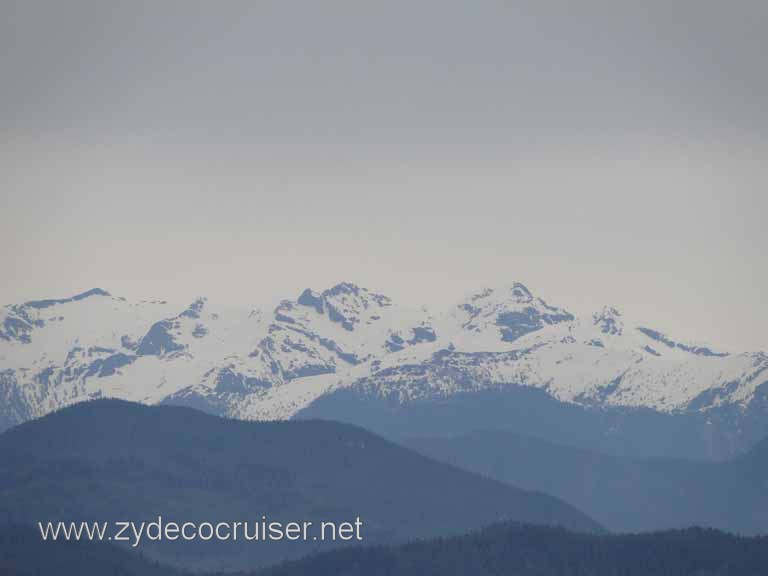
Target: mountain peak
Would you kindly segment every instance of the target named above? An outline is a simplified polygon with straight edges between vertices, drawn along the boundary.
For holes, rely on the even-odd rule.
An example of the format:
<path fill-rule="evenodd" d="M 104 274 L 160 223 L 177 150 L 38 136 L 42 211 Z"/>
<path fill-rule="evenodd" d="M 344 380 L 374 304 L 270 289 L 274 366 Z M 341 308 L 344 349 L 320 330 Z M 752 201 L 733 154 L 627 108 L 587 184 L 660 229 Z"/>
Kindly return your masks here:
<path fill-rule="evenodd" d="M 198 297 L 185 311 L 181 313 L 181 316 L 186 317 L 198 319 L 208 299 L 204 297 Z"/>
<path fill-rule="evenodd" d="M 512 295 L 519 301 L 523 301 L 528 302 L 532 300 L 533 296 L 529 289 L 523 284 L 519 282 L 514 282 L 508 289 Z"/>
<path fill-rule="evenodd" d="M 319 293 L 309 288 L 305 289 L 295 301 L 285 300 L 275 309 L 276 319 L 292 323 L 296 322 L 295 312 L 297 306 L 312 307 L 319 315 L 327 315 L 332 322 L 340 324 L 346 331 L 353 331 L 356 325 L 360 323 L 363 317 L 367 315 L 377 318 L 376 309 L 392 306 L 389 298 L 381 294 L 375 293 L 349 282 L 341 282 Z"/>
<path fill-rule="evenodd" d="M 362 288 L 355 284 L 350 282 L 341 282 L 324 291 L 323 294 L 328 296 L 332 296 L 342 294 L 358 295 L 362 291 L 367 291 L 366 289 Z"/>
<path fill-rule="evenodd" d="M 73 300 L 77 300 L 85 298 L 92 296 L 110 296 L 111 294 L 107 291 L 97 287 L 91 289 L 81 293 L 72 297 Z"/>
<path fill-rule="evenodd" d="M 544 326 L 573 320 L 573 315 L 566 311 L 549 305 L 543 300 L 534 296 L 526 286 L 518 282 L 499 288 L 487 288 L 471 296 L 463 303 L 458 306 L 463 329 L 478 333 L 490 327 L 499 331 L 502 341 L 511 342 L 523 335 L 540 329 Z"/>
<path fill-rule="evenodd" d="M 110 293 L 100 288 L 93 288 L 91 289 L 68 298 L 36 300 L 25 302 L 24 306 L 38 309 L 45 308 L 56 305 L 79 301 L 95 296 L 103 296 L 110 297 Z"/>
<path fill-rule="evenodd" d="M 296 301 L 300 305 L 313 307 L 319 314 L 323 314 L 323 305 L 322 294 L 317 293 L 307 287 L 302 293 Z"/>
<path fill-rule="evenodd" d="M 623 333 L 624 324 L 622 315 L 615 307 L 609 306 L 604 306 L 601 310 L 593 314 L 593 324 L 599 328 L 604 334 L 619 335 Z"/>
<path fill-rule="evenodd" d="M 371 305 L 377 305 L 381 307 L 390 306 L 392 302 L 390 298 L 382 294 L 377 293 L 353 283 L 344 281 L 337 284 L 325 290 L 319 294 L 309 289 L 305 290 L 300 297 L 299 303 L 305 303 L 313 305 L 319 299 L 327 305 L 331 302 L 335 302 L 339 303 L 346 302 L 349 306 L 355 301 L 359 307 L 367 308 Z"/>
<path fill-rule="evenodd" d="M 492 302 L 490 301 L 498 302 L 511 301 L 522 304 L 532 302 L 534 297 L 530 290 L 523 284 L 519 282 L 512 283 L 498 287 L 487 287 L 471 295 L 468 300 L 473 303 L 477 303 L 480 301 Z"/>

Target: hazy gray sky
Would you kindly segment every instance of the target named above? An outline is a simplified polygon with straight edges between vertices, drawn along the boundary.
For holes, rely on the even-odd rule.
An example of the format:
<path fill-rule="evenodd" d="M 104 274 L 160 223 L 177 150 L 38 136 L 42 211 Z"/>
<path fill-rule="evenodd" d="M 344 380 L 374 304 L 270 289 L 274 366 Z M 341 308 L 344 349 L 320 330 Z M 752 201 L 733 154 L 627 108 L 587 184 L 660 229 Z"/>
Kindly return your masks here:
<path fill-rule="evenodd" d="M 446 306 L 477 287 L 519 280 L 553 303 L 584 314 L 607 303 L 678 337 L 705 340 L 729 349 L 768 349 L 767 265 L 768 103 L 768 3 L 755 1 L 567 1 L 203 2 L 0 1 L 0 303 L 67 295 L 95 286 L 129 297 L 159 296 L 185 301 L 201 293 L 222 304 L 273 303 L 308 286 L 319 289 L 346 279 L 386 293 L 403 302 Z"/>

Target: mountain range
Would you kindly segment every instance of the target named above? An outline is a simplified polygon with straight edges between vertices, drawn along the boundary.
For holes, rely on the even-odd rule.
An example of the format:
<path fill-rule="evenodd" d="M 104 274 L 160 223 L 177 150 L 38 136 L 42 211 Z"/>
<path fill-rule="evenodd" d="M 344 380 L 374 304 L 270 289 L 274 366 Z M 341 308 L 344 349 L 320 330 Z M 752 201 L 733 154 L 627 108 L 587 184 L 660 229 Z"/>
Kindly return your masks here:
<path fill-rule="evenodd" d="M 389 436 L 455 434 L 481 428 L 500 428 L 582 448 L 635 457 L 676 456 L 722 459 L 744 452 L 768 433 L 768 355 L 762 352 L 729 353 L 678 340 L 645 325 L 630 325 L 616 308 L 608 307 L 582 318 L 537 296 L 520 283 L 480 290 L 444 312 L 399 306 L 388 297 L 349 283 L 342 283 L 320 292 L 307 289 L 295 299 L 282 300 L 274 309 L 217 310 L 204 297 L 183 308 L 161 300 L 130 301 L 96 288 L 69 298 L 29 301 L 0 309 L 0 430 L 85 399 L 113 397 L 149 404 L 179 404 L 238 419 L 263 420 L 320 417 L 360 424 Z"/>
<path fill-rule="evenodd" d="M 596 453 L 497 430 L 480 430 L 460 436 L 439 438 L 416 438 L 406 441 L 406 445 L 428 456 L 521 488 L 536 489 L 563 499 L 587 513 L 611 531 L 632 532 L 677 529 L 693 526 L 705 526 L 742 534 L 756 535 L 768 533 L 768 516 L 759 511 L 764 508 L 768 491 L 768 439 L 764 439 L 748 452 L 731 460 L 718 462 L 660 458 L 638 459 Z"/>
<path fill-rule="evenodd" d="M 29 526 L 50 522 L 151 522 L 162 516 L 166 522 L 248 522 L 251 527 L 265 516 L 270 521 L 311 523 L 362 521 L 361 538 L 368 544 L 400 543 L 420 538 L 460 534 L 501 520 L 562 526 L 585 532 L 603 532 L 601 526 L 569 504 L 539 492 L 522 490 L 430 459 L 352 425 L 324 421 L 250 422 L 222 418 L 177 406 L 149 406 L 117 400 L 95 400 L 74 405 L 0 433 L 0 527 Z M 226 541 L 145 540 L 135 550 L 152 559 L 195 570 L 244 570 L 349 543 L 336 540 Z"/>

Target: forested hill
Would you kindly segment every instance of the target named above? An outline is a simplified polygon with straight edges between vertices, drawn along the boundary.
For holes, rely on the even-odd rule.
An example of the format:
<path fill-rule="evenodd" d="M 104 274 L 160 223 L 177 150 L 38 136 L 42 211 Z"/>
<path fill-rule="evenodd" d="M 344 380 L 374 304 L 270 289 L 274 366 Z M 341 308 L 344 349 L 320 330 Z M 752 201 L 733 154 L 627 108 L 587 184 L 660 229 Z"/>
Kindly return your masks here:
<path fill-rule="evenodd" d="M 0 575 L 5 576 L 183 576 L 181 572 L 169 567 L 147 560 L 133 550 L 126 550 L 110 543 L 63 541 L 43 541 L 36 529 L 28 527 L 0 527 Z"/>
<path fill-rule="evenodd" d="M 592 535 L 572 532 L 558 528 L 499 524 L 465 536 L 417 542 L 397 547 L 366 547 L 343 549 L 293 562 L 257 573 L 252 576 L 293 576 L 316 575 L 353 576 L 670 576 L 765 576 L 768 565 L 768 538 L 751 538 L 739 537 L 710 529 L 690 528 L 682 530 L 632 535 Z"/>
<path fill-rule="evenodd" d="M 510 524 L 498 524 L 465 536 L 417 542 L 406 545 L 344 548 L 258 571 L 237 572 L 236 576 L 641 576 L 764 576 L 768 560 L 768 538 L 743 538 L 712 530 L 696 528 L 636 535 L 591 535 L 571 532 L 564 529 Z M 18 576 L 188 576 L 192 574 L 146 560 L 133 550 L 129 551 L 105 542 L 43 542 L 35 530 L 28 528 L 0 528 L 0 574 Z M 202 576 L 225 576 L 221 571 Z"/>

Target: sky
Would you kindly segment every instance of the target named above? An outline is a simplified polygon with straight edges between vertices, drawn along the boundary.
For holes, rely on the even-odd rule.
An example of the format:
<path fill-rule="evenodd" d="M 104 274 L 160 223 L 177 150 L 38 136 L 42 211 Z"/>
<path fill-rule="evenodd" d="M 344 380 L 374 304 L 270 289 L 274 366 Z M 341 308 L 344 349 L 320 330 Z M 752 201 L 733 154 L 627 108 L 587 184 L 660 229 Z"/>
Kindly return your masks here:
<path fill-rule="evenodd" d="M 629 2 L 391 0 L 387 2 L 297 1 L 0 1 L 0 304 L 67 296 L 97 286 L 130 298 L 162 297 L 185 302 L 203 294 L 223 306 L 271 306 L 309 287 L 319 290 L 344 280 L 363 285 L 405 304 L 444 309 L 479 288 L 520 281 L 551 303 L 584 315 L 611 304 L 631 318 L 680 338 L 711 343 L 727 350 L 768 350 L 768 271 L 765 226 L 768 201 L 768 76 L 766 71 L 768 3 L 694 0 Z"/>

